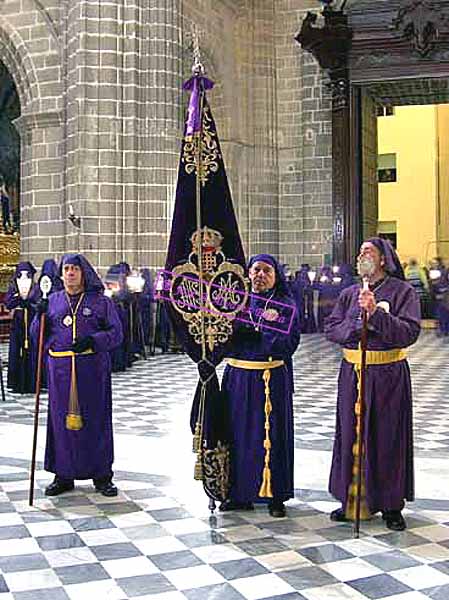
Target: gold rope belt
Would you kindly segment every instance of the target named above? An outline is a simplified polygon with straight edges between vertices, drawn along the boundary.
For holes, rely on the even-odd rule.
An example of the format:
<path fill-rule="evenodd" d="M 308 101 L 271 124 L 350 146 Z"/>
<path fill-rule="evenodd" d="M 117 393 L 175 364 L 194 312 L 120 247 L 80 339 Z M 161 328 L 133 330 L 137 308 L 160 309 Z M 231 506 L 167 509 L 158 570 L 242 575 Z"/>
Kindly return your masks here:
<path fill-rule="evenodd" d="M 87 355 L 94 354 L 94 352 L 92 349 L 88 349 L 80 353 L 75 353 L 71 350 L 67 351 L 54 351 L 50 349 L 49 350 L 49 355 L 56 358 L 69 357 L 80 355 Z"/>
<path fill-rule="evenodd" d="M 374 351 L 366 350 L 366 365 L 378 365 L 398 362 L 407 358 L 407 351 L 404 349 L 392 349 L 394 350 L 382 351 Z M 357 365 L 361 364 L 361 349 L 348 349 L 344 348 L 343 353 L 344 359 L 348 362 Z"/>
<path fill-rule="evenodd" d="M 262 476 L 262 480 L 259 491 L 259 496 L 263 498 L 273 498 L 271 482 L 271 478 L 270 459 L 272 446 L 270 436 L 270 416 L 272 412 L 272 405 L 270 395 L 270 388 L 271 370 L 283 366 L 284 360 L 254 361 L 250 361 L 228 358 L 227 361 L 230 366 L 242 369 L 251 370 L 258 370 L 262 371 L 262 378 L 264 383 L 265 399 L 264 411 L 265 415 L 265 422 L 264 426 L 265 432 L 265 437 L 263 445 L 265 451 L 264 466 Z"/>
<path fill-rule="evenodd" d="M 250 361 L 231 358 L 227 358 L 227 362 L 230 366 L 243 369 L 252 370 L 261 370 L 272 369 L 277 368 L 284 365 L 284 360 L 266 361 Z"/>
<path fill-rule="evenodd" d="M 343 356 L 346 361 L 353 364 L 357 379 L 357 399 L 354 406 L 356 439 L 352 449 L 353 458 L 352 479 L 348 489 L 348 495 L 345 510 L 346 517 L 352 520 L 356 519 L 356 505 L 358 481 L 358 477 L 361 476 L 360 518 L 364 520 L 370 518 L 371 514 L 367 505 L 366 494 L 365 471 L 359 474 L 358 471 L 359 444 L 361 432 L 361 390 L 360 386 L 361 374 L 361 359 L 362 353 L 360 348 L 358 349 L 343 349 Z M 395 349 L 386 351 L 366 351 L 366 365 L 376 365 L 389 364 L 401 361 L 407 358 L 407 352 L 403 349 Z M 365 453 L 364 446 L 362 441 L 362 457 Z"/>

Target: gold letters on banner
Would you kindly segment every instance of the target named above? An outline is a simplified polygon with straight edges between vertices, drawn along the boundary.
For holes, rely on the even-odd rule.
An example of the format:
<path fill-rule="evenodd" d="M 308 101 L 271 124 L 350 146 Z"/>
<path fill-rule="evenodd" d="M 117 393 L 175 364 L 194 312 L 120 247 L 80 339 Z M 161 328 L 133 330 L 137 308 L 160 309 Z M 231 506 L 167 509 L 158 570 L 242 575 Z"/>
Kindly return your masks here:
<path fill-rule="evenodd" d="M 170 298 L 176 310 L 181 313 L 184 319 L 188 324 L 188 330 L 195 343 L 202 344 L 203 322 L 207 347 L 211 353 L 216 346 L 227 342 L 232 333 L 232 322 L 238 313 L 246 304 L 248 296 L 248 283 L 241 265 L 228 262 L 221 249 L 222 235 L 217 231 L 204 226 L 200 231 L 196 231 L 191 237 L 192 251 L 187 262 L 174 268 L 170 288 Z M 203 282 L 200 286 L 200 270 L 198 266 L 197 243 L 200 234 L 202 242 L 202 274 Z M 200 288 L 202 288 L 202 300 L 200 296 Z"/>
<path fill-rule="evenodd" d="M 212 120 L 209 107 L 206 103 L 203 112 L 202 137 L 201 144 L 201 153 L 200 168 L 197 174 L 200 181 L 203 186 L 207 183 L 209 174 L 218 172 L 221 155 L 219 150 L 216 132 L 211 130 Z M 185 166 L 185 170 L 188 175 L 197 172 L 196 157 L 196 136 L 200 134 L 196 134 L 193 136 L 186 137 L 183 149 L 182 160 Z"/>

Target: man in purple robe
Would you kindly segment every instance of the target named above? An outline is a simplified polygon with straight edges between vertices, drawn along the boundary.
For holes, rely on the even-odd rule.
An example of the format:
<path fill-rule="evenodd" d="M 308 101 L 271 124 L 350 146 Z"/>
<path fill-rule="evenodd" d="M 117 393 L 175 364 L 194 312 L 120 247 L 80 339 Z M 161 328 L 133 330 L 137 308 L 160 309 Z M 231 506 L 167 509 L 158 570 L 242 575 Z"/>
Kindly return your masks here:
<path fill-rule="evenodd" d="M 365 508 L 366 518 L 380 510 L 389 529 L 401 531 L 407 526 L 401 513 L 405 500 L 413 501 L 414 496 L 412 405 L 410 373 L 405 348 L 416 342 L 420 331 L 420 304 L 415 291 L 404 279 L 404 275 L 397 255 L 389 242 L 379 238 L 371 238 L 362 244 L 359 256 L 359 271 L 366 273 L 370 289 L 363 290 L 356 284 L 343 291 L 333 312 L 327 321 L 325 331 L 328 339 L 343 346 L 343 358 L 339 374 L 336 427 L 329 490 L 342 503 L 342 507 L 330 513 L 333 521 L 347 521 L 353 517 L 357 456 L 356 411 L 361 355 L 359 344 L 361 337 L 361 311 L 366 309 L 368 319 L 367 362 L 365 384 L 362 465 L 362 486 L 361 505 Z"/>
<path fill-rule="evenodd" d="M 296 312 L 289 333 L 277 332 L 262 326 L 274 309 L 271 300 L 282 302 L 295 309 L 295 302 L 290 295 L 289 288 L 278 262 L 270 255 L 262 254 L 253 257 L 248 264 L 253 293 L 250 305 L 251 324 L 236 323 L 227 365 L 224 373 L 222 386 L 230 416 L 231 466 L 231 487 L 228 499 L 220 506 L 220 510 L 253 509 L 253 502 L 268 502 L 269 512 L 273 517 L 285 517 L 284 502 L 294 496 L 293 475 L 294 447 L 293 414 L 293 375 L 291 358 L 299 344 L 300 330 Z"/>
<path fill-rule="evenodd" d="M 38 313 L 46 312 L 45 347 L 47 357 L 49 401 L 45 458 L 45 469 L 55 474 L 54 480 L 45 490 L 46 495 L 55 496 L 74 488 L 74 479 L 93 479 L 95 488 L 105 496 L 117 496 L 117 488 L 112 484 L 113 442 L 112 418 L 111 366 L 109 352 L 121 342 L 123 334 L 119 319 L 112 301 L 103 294 L 103 284 L 89 262 L 80 253 L 63 256 L 60 269 L 65 289 L 51 295 L 47 301 L 42 300 L 38 306 Z M 33 321 L 33 332 L 36 337 L 39 329 L 39 318 Z"/>
<path fill-rule="evenodd" d="M 7 309 L 13 311 L 13 316 L 10 330 L 7 384 L 12 392 L 22 394 L 33 393 L 35 388 L 35 366 L 30 329 L 35 312 L 35 304 L 38 298 L 38 287 L 32 282 L 36 271 L 34 267 L 30 262 L 22 262 L 17 265 L 15 274 L 9 286 L 6 296 L 5 302 Z M 29 289 L 20 289 L 23 280 L 28 280 Z"/>

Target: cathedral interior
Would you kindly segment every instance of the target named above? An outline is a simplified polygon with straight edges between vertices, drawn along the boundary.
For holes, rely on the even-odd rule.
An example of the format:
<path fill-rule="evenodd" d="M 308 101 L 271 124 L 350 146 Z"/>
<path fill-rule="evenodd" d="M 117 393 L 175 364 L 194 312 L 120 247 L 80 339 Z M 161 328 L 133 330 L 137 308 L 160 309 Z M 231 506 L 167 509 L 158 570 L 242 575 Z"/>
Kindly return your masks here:
<path fill-rule="evenodd" d="M 152 599 L 157 600 L 447 600 L 449 596 L 449 402 L 446 395 L 449 348 L 449 0 L 0 0 L 0 600 Z M 294 497 L 286 502 L 287 518 L 275 519 L 257 501 L 254 510 L 212 511 L 207 492 L 195 477 L 189 419 L 198 379 L 196 368 L 166 307 L 174 297 L 161 297 L 160 272 L 167 267 L 182 171 L 185 167 L 192 96 L 186 82 L 200 74 L 212 82 L 206 98 L 213 121 L 207 172 L 214 174 L 213 137 L 219 140 L 219 170 L 224 172 L 225 190 L 212 197 L 217 206 L 230 197 L 245 257 L 270 254 L 280 263 L 296 300 L 302 341 L 293 355 Z M 83 480 L 61 497 L 45 495 L 51 477 L 44 463 L 49 395 L 44 387 L 38 416 L 34 392 L 14 390 L 9 377 L 14 320 L 25 305 L 8 309 L 8 291 L 25 261 L 34 265 L 36 287 L 45 261 L 59 262 L 65 253 L 84 255 L 105 283 L 107 297 L 115 296 L 123 280 L 131 297 L 126 325 L 132 339 L 140 339 L 125 368 L 112 373 L 114 476 L 119 495 L 108 499 Z M 329 339 L 325 325 L 347 286 L 358 286 L 359 248 L 365 239 L 388 240 L 419 300 L 421 333 L 409 350 L 413 412 L 413 446 L 415 457 L 415 498 L 404 505 L 407 531 L 388 531 L 380 514 L 360 523 L 360 535 L 354 536 L 351 524 L 328 518 L 340 504 L 328 489 L 336 429 L 341 351 Z M 222 233 L 212 228 L 197 242 L 202 219 L 188 234 L 189 268 L 209 277 L 221 260 Z M 37 432 L 34 505 L 28 503 L 30 460 Z M 151 285 L 144 293 L 144 270 Z M 127 272 L 111 275 L 122 264 Z M 221 381 L 224 361 L 216 367 Z"/>

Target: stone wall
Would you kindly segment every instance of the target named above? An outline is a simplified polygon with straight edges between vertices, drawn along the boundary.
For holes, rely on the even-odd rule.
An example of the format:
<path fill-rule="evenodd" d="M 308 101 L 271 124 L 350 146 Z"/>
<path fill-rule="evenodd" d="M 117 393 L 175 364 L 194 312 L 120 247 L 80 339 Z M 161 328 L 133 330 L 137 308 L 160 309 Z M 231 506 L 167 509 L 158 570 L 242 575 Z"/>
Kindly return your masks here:
<path fill-rule="evenodd" d="M 45 258 L 74 250 L 84 252 L 103 272 L 110 263 L 125 260 L 135 266 L 160 267 L 164 261 L 172 214 L 185 99 L 181 91 L 182 79 L 190 75 L 192 26 L 199 32 L 204 64 L 216 85 L 210 95 L 246 253 L 269 251 L 296 268 L 303 260 L 319 264 L 330 248 L 331 148 L 330 103 L 320 69 L 310 56 L 303 53 L 294 38 L 307 8 L 316 6 L 316 2 L 291 0 L 101 0 L 5 0 L 0 2 L 0 56 L 17 84 L 22 113 L 17 122 L 22 144 L 21 215 L 22 255 L 38 264 Z M 70 204 L 81 219 L 81 230 L 75 229 L 67 218 Z"/>
<path fill-rule="evenodd" d="M 331 154 L 332 150 L 330 98 L 321 69 L 311 55 L 303 51 L 294 39 L 308 8 L 317 8 L 317 2 L 297 2 L 293 0 L 276 0 L 276 48 L 277 106 L 279 167 L 280 240 L 280 254 L 282 261 L 288 263 L 294 270 L 302 261 L 317 265 L 322 263 L 331 250 L 331 197 L 332 175 Z"/>

